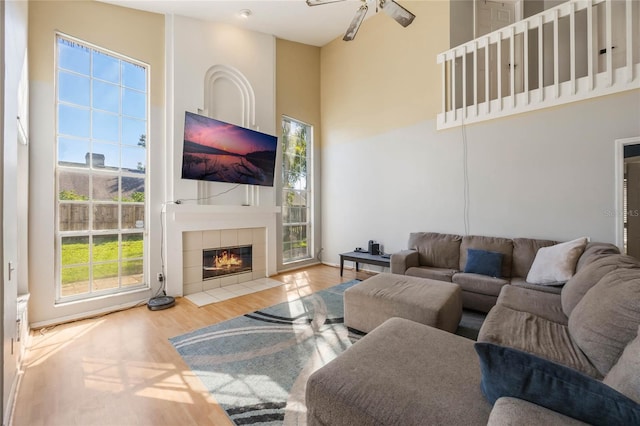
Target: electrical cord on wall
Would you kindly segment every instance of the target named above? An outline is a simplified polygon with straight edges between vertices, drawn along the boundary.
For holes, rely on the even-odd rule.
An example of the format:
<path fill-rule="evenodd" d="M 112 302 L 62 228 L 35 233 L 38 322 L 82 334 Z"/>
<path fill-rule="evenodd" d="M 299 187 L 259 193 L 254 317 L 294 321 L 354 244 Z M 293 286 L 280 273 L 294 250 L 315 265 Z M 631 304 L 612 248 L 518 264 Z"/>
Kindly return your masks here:
<path fill-rule="evenodd" d="M 240 186 L 240 184 L 236 184 L 235 186 L 222 192 L 205 197 L 186 199 L 178 199 L 174 201 L 170 201 L 163 203 L 160 215 L 161 237 L 160 249 L 161 269 L 161 285 L 153 296 L 152 298 L 159 297 L 161 294 L 166 296 L 166 287 L 167 277 L 165 271 L 164 244 L 164 237 L 165 233 L 163 217 L 166 212 L 165 209 L 166 205 L 171 204 L 182 204 L 186 202 L 193 201 L 198 202 L 208 200 L 223 195 L 232 191 Z"/>
<path fill-rule="evenodd" d="M 165 296 L 166 294 L 165 288 L 166 284 L 165 264 L 164 253 L 164 225 L 163 218 L 165 211 L 166 204 L 170 204 L 174 202 L 166 202 L 168 203 L 163 203 L 160 214 L 161 239 L 160 248 L 161 270 L 161 285 L 156 292 L 152 298 L 158 297 L 162 291 Z"/>
<path fill-rule="evenodd" d="M 197 201 L 195 202 L 202 201 L 212 199 L 230 192 L 239 187 L 242 184 L 236 184 L 236 185 L 229 189 L 219 193 L 206 197 L 197 198 L 185 199 L 179 199 L 172 203 L 178 204 L 181 204 L 185 202 L 192 201 Z"/>

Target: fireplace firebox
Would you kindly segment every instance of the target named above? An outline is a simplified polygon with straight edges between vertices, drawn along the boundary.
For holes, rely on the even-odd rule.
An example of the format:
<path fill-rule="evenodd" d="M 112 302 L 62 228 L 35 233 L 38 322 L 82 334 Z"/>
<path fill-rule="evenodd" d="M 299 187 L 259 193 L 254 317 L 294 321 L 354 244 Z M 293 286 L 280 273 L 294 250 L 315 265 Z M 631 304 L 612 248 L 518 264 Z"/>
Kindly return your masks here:
<path fill-rule="evenodd" d="M 244 273 L 252 271 L 252 245 L 244 246 L 227 247 L 203 250 L 203 269 L 202 274 L 203 280 L 217 278 L 223 276 Z"/>

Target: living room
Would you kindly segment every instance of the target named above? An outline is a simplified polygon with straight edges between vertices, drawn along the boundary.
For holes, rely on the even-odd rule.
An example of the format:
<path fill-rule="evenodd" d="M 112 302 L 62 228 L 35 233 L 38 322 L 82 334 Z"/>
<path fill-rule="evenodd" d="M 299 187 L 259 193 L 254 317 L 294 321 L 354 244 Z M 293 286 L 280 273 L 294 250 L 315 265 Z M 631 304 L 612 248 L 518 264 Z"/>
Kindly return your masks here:
<path fill-rule="evenodd" d="M 617 243 L 615 177 L 616 140 L 640 136 L 640 89 L 447 130 L 436 130 L 436 117 L 441 107 L 441 72 L 435 57 L 450 47 L 450 40 L 459 28 L 448 1 L 412 1 L 407 5 L 418 18 L 406 29 L 379 13 L 364 23 L 354 41 L 346 43 L 339 37 L 319 48 L 233 27 L 175 15 L 161 15 L 98 2 L 7 2 L 4 12 L 17 39 L 24 35 L 29 55 L 29 198 L 28 223 L 28 256 L 19 266 L 17 293 L 30 293 L 29 323 L 37 328 L 117 309 L 151 297 L 160 285 L 156 281 L 148 291 L 57 305 L 53 277 L 57 275 L 55 246 L 41 241 L 54 241 L 55 195 L 53 190 L 55 114 L 54 42 L 56 31 L 144 62 L 150 66 L 148 225 L 148 278 L 164 272 L 169 293 L 182 296 L 182 243 L 175 236 L 193 226 L 166 216 L 182 215 L 203 225 L 214 215 L 241 216 L 248 194 L 241 188 L 215 198 L 210 207 L 166 206 L 168 202 L 222 192 L 231 187 L 221 184 L 203 189 L 197 184 L 180 179 L 184 112 L 205 109 L 204 79 L 209 68 L 220 64 L 239 71 L 250 81 L 255 93 L 255 124 L 264 132 L 278 135 L 283 114 L 314 126 L 315 182 L 315 246 L 310 265 L 318 260 L 327 265 L 338 265 L 339 254 L 374 239 L 382 243 L 385 252 L 392 253 L 406 248 L 408 233 L 419 230 L 509 237 L 524 236 L 562 241 L 588 235 L 594 241 Z M 248 208 L 265 218 L 257 220 L 263 226 L 276 228 L 277 189 L 260 187 L 258 201 Z M 267 269 L 270 276 L 286 269 L 277 259 L 278 239 L 271 239 Z M 16 75 L 21 70 L 25 51 L 4 52 Z M 231 106 L 217 105 L 230 119 L 238 118 Z M 168 261 L 163 271 L 160 249 L 164 242 Z M 163 231 L 172 236 L 163 241 Z"/>

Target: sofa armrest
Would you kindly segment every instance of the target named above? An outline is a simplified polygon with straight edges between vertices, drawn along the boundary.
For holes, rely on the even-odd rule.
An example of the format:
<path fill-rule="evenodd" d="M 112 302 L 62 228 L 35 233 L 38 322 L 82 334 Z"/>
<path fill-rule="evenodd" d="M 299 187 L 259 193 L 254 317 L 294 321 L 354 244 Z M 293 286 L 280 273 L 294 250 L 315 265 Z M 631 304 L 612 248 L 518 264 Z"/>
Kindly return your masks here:
<path fill-rule="evenodd" d="M 415 267 L 419 266 L 419 253 L 415 250 L 404 250 L 397 253 L 392 253 L 390 260 L 390 267 L 391 273 L 404 275 L 407 269 L 411 267 Z"/>

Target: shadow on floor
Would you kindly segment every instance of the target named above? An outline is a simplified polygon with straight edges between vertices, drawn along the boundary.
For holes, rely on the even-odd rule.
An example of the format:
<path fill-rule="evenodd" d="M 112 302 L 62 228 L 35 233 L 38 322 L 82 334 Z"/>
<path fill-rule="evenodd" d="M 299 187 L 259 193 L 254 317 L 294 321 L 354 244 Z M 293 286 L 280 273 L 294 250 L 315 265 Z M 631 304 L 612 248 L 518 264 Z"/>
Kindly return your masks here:
<path fill-rule="evenodd" d="M 456 330 L 455 334 L 474 340 L 477 340 L 478 334 L 481 327 L 486 317 L 485 313 L 478 312 L 473 310 L 463 309 L 463 312 L 461 320 L 457 330 Z"/>

